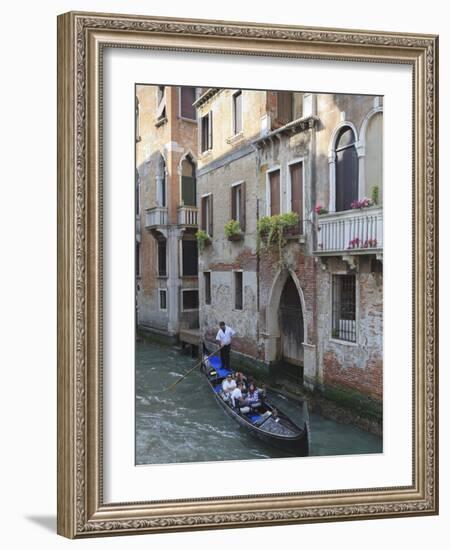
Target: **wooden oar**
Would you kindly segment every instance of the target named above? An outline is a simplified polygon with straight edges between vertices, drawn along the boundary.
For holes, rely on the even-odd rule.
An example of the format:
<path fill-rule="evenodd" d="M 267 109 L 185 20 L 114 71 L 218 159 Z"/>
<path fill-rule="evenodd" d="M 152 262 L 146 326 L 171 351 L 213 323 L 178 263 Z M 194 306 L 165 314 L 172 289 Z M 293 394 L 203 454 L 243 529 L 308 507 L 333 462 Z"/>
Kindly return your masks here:
<path fill-rule="evenodd" d="M 179 383 L 183 380 L 192 372 L 201 365 L 201 364 L 205 359 L 202 359 L 201 361 L 195 364 L 193 368 L 192 368 L 179 379 L 174 383 L 169 386 L 163 390 L 161 390 L 161 392 L 165 392 L 170 390 L 172 389 Z M 219 349 L 209 355 L 206 359 L 210 358 L 216 354 L 220 351 L 220 347 Z"/>

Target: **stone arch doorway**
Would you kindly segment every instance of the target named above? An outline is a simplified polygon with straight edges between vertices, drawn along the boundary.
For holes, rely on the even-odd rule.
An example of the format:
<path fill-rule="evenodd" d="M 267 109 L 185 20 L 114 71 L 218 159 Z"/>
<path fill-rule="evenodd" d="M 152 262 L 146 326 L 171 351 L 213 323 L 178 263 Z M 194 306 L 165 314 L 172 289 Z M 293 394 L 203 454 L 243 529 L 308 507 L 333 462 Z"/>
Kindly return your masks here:
<path fill-rule="evenodd" d="M 266 360 L 270 363 L 284 362 L 299 366 L 303 365 L 303 344 L 307 339 L 305 317 L 305 309 L 303 293 L 298 279 L 295 273 L 286 269 L 279 272 L 274 281 L 270 294 L 266 320 L 267 335 Z"/>
<path fill-rule="evenodd" d="M 280 360 L 284 362 L 299 366 L 303 366 L 303 353 L 304 331 L 303 312 L 300 297 L 294 281 L 289 274 L 284 285 L 281 295 L 278 313 L 280 332 Z"/>

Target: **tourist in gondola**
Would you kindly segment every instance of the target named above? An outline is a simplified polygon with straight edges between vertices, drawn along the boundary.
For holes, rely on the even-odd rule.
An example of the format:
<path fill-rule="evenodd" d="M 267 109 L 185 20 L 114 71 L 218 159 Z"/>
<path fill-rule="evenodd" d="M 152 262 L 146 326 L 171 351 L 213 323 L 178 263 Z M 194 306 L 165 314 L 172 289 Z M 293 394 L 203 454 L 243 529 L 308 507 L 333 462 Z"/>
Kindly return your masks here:
<path fill-rule="evenodd" d="M 222 382 L 222 391 L 226 400 L 228 400 L 229 397 L 234 389 L 236 389 L 237 385 L 236 381 L 235 381 L 230 372 L 227 376 Z"/>
<path fill-rule="evenodd" d="M 247 379 L 245 375 L 241 372 L 237 371 L 235 375 L 236 383 L 242 383 L 244 391 L 246 391 L 248 386 Z"/>
<path fill-rule="evenodd" d="M 252 383 L 249 386 L 248 393 L 246 397 L 245 402 L 246 404 L 251 406 L 260 403 L 259 396 L 259 392 L 256 386 Z"/>
<path fill-rule="evenodd" d="M 234 408 L 239 407 L 245 405 L 245 400 L 243 394 L 243 385 L 240 381 L 237 386 L 231 393 L 231 402 Z"/>
<path fill-rule="evenodd" d="M 220 343 L 220 355 L 222 363 L 222 368 L 230 369 L 230 358 L 231 342 L 233 337 L 236 333 L 233 329 L 225 324 L 222 320 L 219 325 L 219 330 L 216 336 L 216 340 Z"/>

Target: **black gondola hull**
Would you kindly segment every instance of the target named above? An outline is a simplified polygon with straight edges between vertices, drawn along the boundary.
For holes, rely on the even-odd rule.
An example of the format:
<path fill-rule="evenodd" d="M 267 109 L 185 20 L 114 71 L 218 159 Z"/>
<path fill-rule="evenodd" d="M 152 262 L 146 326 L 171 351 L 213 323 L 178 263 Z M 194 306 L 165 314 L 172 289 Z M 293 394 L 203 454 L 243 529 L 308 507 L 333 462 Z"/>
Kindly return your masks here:
<path fill-rule="evenodd" d="M 251 423 L 245 415 L 241 414 L 224 400 L 220 394 L 216 393 L 213 384 L 217 384 L 217 379 L 211 380 L 208 376 L 208 368 L 205 362 L 202 366 L 202 371 L 213 394 L 215 399 L 229 417 L 233 419 L 239 426 L 264 443 L 279 450 L 288 455 L 295 456 L 308 456 L 309 452 L 309 422 L 305 420 L 303 427 L 296 426 L 295 423 L 284 415 L 285 419 L 294 427 L 297 433 L 291 436 L 284 436 L 269 432 Z"/>

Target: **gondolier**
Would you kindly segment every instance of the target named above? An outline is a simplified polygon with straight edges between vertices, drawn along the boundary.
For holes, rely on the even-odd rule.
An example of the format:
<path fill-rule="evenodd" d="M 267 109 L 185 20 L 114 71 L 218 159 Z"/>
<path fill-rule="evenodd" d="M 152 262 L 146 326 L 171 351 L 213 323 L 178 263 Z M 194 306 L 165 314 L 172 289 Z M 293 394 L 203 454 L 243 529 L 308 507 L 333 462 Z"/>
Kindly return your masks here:
<path fill-rule="evenodd" d="M 220 353 L 222 365 L 223 368 L 230 369 L 230 354 L 232 337 L 235 335 L 235 331 L 231 327 L 227 326 L 223 321 L 219 323 L 219 330 L 217 334 L 216 339 L 220 345 Z"/>

